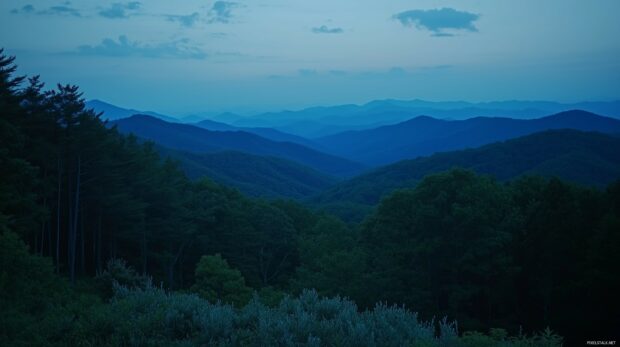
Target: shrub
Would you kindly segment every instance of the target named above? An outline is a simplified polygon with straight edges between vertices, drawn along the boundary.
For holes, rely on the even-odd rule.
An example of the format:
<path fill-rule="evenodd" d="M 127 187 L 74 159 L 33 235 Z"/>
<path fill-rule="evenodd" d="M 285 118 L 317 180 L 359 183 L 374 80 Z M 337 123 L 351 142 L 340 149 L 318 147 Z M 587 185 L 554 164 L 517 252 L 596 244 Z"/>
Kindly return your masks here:
<path fill-rule="evenodd" d="M 105 269 L 101 274 L 96 277 L 96 282 L 102 293 L 105 298 L 111 298 L 114 292 L 114 288 L 117 286 L 121 286 L 131 288 L 149 288 L 152 284 L 152 279 L 148 276 L 139 274 L 122 259 L 111 258 L 107 263 Z"/>

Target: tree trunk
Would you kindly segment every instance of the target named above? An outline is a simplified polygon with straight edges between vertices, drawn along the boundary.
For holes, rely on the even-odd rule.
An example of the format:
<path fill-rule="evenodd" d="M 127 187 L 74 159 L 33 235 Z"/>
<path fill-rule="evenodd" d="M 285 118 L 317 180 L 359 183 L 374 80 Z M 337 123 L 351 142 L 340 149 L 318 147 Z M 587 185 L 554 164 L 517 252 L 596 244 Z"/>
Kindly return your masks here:
<path fill-rule="evenodd" d="M 101 252 L 102 234 L 102 214 L 101 207 L 99 211 L 97 230 L 96 245 L 95 253 L 96 261 L 96 273 L 99 274 L 102 272 Z"/>
<path fill-rule="evenodd" d="M 57 218 L 56 225 L 56 258 L 55 256 L 56 264 L 56 270 L 57 274 L 59 272 L 60 262 L 60 228 L 61 222 L 60 224 L 61 214 L 61 196 L 62 170 L 60 158 L 58 160 L 58 180 L 57 203 Z"/>
<path fill-rule="evenodd" d="M 142 220 L 142 238 L 141 242 L 142 264 L 142 273 L 145 274 L 147 273 L 148 250 L 146 230 L 146 228 L 144 220 L 145 217 L 143 215 Z"/>
<path fill-rule="evenodd" d="M 71 224 L 70 233 L 69 265 L 70 269 L 70 279 L 72 283 L 75 283 L 76 252 L 77 232 L 78 226 L 79 206 L 80 190 L 81 168 L 81 156 L 78 154 L 77 163 L 76 183 L 75 192 L 74 205 L 73 216 Z"/>
<path fill-rule="evenodd" d="M 80 228 L 81 232 L 79 236 L 80 236 L 80 274 L 83 275 L 85 274 L 85 241 L 86 235 L 84 225 L 85 213 L 83 212 L 80 217 Z M 82 210 L 85 211 L 85 207 L 82 207 Z"/>
<path fill-rule="evenodd" d="M 166 269 L 168 280 L 169 287 L 172 289 L 174 284 L 174 270 L 177 263 L 177 262 L 183 253 L 184 249 L 186 245 L 189 241 L 184 241 L 179 248 L 178 252 L 177 253 L 172 260 L 168 265 Z"/>
<path fill-rule="evenodd" d="M 46 218 L 44 217 L 42 218 L 41 227 L 41 242 L 40 246 L 39 253 L 42 257 L 43 254 L 45 241 L 45 229 L 47 222 Z M 43 210 L 47 211 L 47 195 L 45 191 L 45 189 L 43 189 Z M 44 185 L 45 184 L 47 176 L 47 171 L 45 168 L 43 178 Z"/>
<path fill-rule="evenodd" d="M 39 253 L 42 257 L 44 248 L 45 240 L 45 232 L 46 222 L 44 218 L 41 224 L 41 241 Z M 47 200 L 45 196 L 43 199 L 43 209 L 45 210 L 47 209 L 46 200 Z"/>

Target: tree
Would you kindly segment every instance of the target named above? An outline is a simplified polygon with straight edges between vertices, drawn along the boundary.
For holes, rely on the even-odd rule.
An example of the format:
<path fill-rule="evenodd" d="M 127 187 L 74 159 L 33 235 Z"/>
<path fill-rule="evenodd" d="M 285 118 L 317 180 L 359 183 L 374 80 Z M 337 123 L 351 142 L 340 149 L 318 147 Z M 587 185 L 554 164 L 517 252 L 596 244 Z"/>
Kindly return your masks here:
<path fill-rule="evenodd" d="M 423 312 L 431 312 L 439 316 L 447 315 L 458 320 L 460 325 L 466 328 L 482 328 L 514 309 L 514 303 L 510 300 L 511 282 L 515 269 L 509 250 L 512 231 L 518 224 L 518 219 L 511 208 L 509 196 L 503 188 L 490 178 L 478 176 L 470 171 L 457 169 L 444 173 L 428 176 L 413 190 L 398 191 L 382 201 L 374 215 L 365 222 L 362 233 L 362 242 L 369 256 L 369 299 L 404 303 Z"/>
<path fill-rule="evenodd" d="M 239 271 L 230 267 L 225 259 L 223 259 L 219 253 L 213 256 L 202 256 L 196 267 L 195 274 L 195 284 L 191 287 L 191 291 L 212 302 L 221 301 L 239 306 L 245 305 L 249 300 L 251 296 L 251 289 L 245 285 L 245 280 Z"/>
<path fill-rule="evenodd" d="M 292 285 L 295 290 L 300 292 L 307 288 L 314 288 L 322 295 L 332 296 L 337 295 L 344 295 L 358 300 L 363 294 L 366 255 L 359 246 L 357 234 L 341 221 L 332 216 L 321 216 L 312 229 L 305 234 L 300 235 L 298 243 L 300 263 L 296 270 Z"/>

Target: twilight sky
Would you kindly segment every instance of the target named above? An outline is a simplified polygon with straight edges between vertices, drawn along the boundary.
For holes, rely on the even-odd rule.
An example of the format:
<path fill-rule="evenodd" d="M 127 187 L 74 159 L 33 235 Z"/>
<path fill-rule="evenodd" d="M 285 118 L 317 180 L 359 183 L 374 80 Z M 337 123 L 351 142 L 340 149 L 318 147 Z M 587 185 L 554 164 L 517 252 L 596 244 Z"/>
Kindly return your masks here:
<path fill-rule="evenodd" d="M 0 46 L 16 57 L 21 73 L 42 75 L 43 81 L 79 84 L 86 98 L 97 98 L 124 107 L 156 111 L 173 115 L 218 111 L 250 112 L 350 103 L 361 103 L 382 98 L 481 101 L 516 99 L 561 101 L 565 102 L 617 100 L 620 96 L 620 0 L 417 0 L 241 0 L 223 1 L 189 0 L 97 1 L 1 0 L 0 5 Z"/>

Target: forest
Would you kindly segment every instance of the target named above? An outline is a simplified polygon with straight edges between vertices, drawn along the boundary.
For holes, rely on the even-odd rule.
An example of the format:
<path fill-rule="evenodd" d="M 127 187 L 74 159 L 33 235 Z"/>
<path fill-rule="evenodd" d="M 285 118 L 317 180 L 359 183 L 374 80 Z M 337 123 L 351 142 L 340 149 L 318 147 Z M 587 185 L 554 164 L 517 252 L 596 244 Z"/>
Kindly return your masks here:
<path fill-rule="evenodd" d="M 503 180 L 458 167 L 427 173 L 415 185 L 388 193 L 360 222 L 350 222 L 303 201 L 251 197 L 205 177 L 187 177 L 178 161 L 162 154 L 154 143 L 121 133 L 86 106 L 77 85 L 62 85 L 48 90 L 37 76 L 17 76 L 14 58 L 0 53 L 0 346 L 555 346 L 615 338 L 620 316 L 620 179 L 603 188 L 580 185 L 554 177 L 522 175 Z"/>

